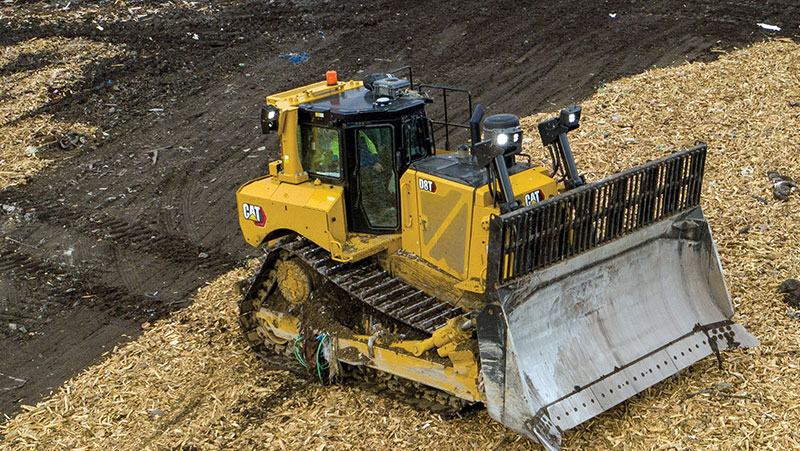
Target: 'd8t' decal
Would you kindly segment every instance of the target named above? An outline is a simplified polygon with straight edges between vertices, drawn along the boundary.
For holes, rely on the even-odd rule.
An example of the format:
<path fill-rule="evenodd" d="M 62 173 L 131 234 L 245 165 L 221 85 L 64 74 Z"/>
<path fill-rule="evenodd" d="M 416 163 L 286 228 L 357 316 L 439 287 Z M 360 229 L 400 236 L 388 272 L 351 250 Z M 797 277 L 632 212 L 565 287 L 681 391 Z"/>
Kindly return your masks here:
<path fill-rule="evenodd" d="M 434 181 L 420 178 L 419 181 L 419 189 L 433 193 L 437 192 L 436 191 L 436 185 Z"/>
<path fill-rule="evenodd" d="M 265 226 L 266 218 L 263 210 L 261 206 L 245 203 L 242 204 L 243 214 L 244 218 L 254 222 L 256 226 L 261 227 Z"/>
<path fill-rule="evenodd" d="M 525 201 L 525 205 L 528 206 L 532 204 L 537 203 L 543 200 L 544 196 L 541 190 L 538 190 L 533 192 L 529 193 L 524 196 Z"/>

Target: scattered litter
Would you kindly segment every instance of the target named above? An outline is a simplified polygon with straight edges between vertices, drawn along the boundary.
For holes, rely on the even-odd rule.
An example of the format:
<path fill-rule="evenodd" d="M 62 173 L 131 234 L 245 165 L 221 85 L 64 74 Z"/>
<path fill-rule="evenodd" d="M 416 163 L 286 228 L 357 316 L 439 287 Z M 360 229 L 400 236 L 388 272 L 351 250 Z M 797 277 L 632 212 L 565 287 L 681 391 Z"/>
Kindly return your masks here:
<path fill-rule="evenodd" d="M 40 151 L 40 149 L 36 147 L 32 146 L 27 146 L 25 150 L 25 152 L 26 156 L 31 157 L 35 157 Z"/>
<path fill-rule="evenodd" d="M 20 388 L 26 384 L 26 380 L 24 379 L 11 376 L 0 373 L 0 378 L 6 378 L 12 380 L 12 385 L 7 387 L 0 386 L 0 392 L 4 391 L 8 391 Z"/>
<path fill-rule="evenodd" d="M 609 13 L 609 15 L 608 13 L 609 17 L 613 19 L 617 17 L 617 14 L 615 13 Z"/>
<path fill-rule="evenodd" d="M 203 259 L 208 258 L 209 255 L 205 252 L 200 252 L 198 256 L 198 258 L 199 258 Z"/>
<path fill-rule="evenodd" d="M 772 31 L 778 32 L 781 31 L 781 28 L 777 26 L 763 23 L 757 23 L 757 26 L 767 30 Z"/>
<path fill-rule="evenodd" d="M 147 329 L 151 327 L 151 323 L 146 321 L 142 323 L 141 326 L 142 329 Z"/>
<path fill-rule="evenodd" d="M 766 173 L 771 183 L 773 183 L 773 190 L 774 198 L 783 201 L 787 201 L 792 193 L 796 191 L 797 185 L 795 181 L 790 177 L 786 175 L 783 175 L 777 171 L 773 170 Z"/>
<path fill-rule="evenodd" d="M 783 302 L 791 307 L 800 308 L 800 281 L 794 278 L 790 278 L 781 283 L 778 288 L 779 293 L 783 294 Z"/>
<path fill-rule="evenodd" d="M 199 35 L 195 33 L 193 34 L 192 35 L 192 39 L 195 40 L 199 40 Z"/>
<path fill-rule="evenodd" d="M 719 383 L 713 384 L 721 391 L 729 392 L 733 390 L 733 386 L 730 384 L 726 383 L 722 382 L 724 383 Z"/>
<path fill-rule="evenodd" d="M 748 399 L 749 400 L 753 398 L 749 395 L 745 394 L 731 394 L 732 390 L 733 391 L 731 386 L 727 384 L 721 384 L 724 386 L 720 389 L 704 389 L 693 392 L 686 395 L 680 400 L 677 402 L 680 404 L 689 399 L 701 394 L 708 394 L 728 398 Z M 719 383 L 714 385 L 720 385 Z"/>
<path fill-rule="evenodd" d="M 163 416 L 163 411 L 160 409 L 157 408 L 155 409 L 150 410 L 148 414 L 150 419 L 154 419 L 158 417 Z"/>
<path fill-rule="evenodd" d="M 78 146 L 84 144 L 88 141 L 86 137 L 78 133 L 74 132 L 70 132 L 65 135 L 59 140 L 59 145 L 63 150 L 67 150 Z"/>
<path fill-rule="evenodd" d="M 279 56 L 283 59 L 287 59 L 293 63 L 305 63 L 309 58 L 309 53 L 305 52 L 299 53 L 290 53 Z"/>

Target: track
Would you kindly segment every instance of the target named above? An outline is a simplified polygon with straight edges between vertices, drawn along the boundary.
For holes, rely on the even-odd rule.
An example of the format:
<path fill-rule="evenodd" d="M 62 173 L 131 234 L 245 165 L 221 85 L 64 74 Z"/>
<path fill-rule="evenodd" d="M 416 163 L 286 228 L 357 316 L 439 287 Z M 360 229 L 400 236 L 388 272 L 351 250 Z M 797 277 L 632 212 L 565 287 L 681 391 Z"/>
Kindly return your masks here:
<path fill-rule="evenodd" d="M 328 252 L 305 239 L 286 238 L 268 250 L 262 270 L 252 280 L 254 284 L 240 301 L 240 323 L 243 334 L 256 354 L 269 365 L 288 370 L 303 373 L 295 357 L 297 351 L 292 342 L 276 343 L 259 331 L 252 313 L 263 305 L 284 305 L 289 303 L 273 298 L 282 298 L 275 286 L 274 270 L 278 261 L 299 258 L 316 272 L 317 290 L 329 291 L 333 285 L 341 289 L 342 293 L 321 295 L 325 310 L 345 309 L 351 315 L 366 308 L 368 317 L 378 317 L 385 328 L 413 328 L 424 337 L 443 325 L 450 319 L 463 314 L 462 310 L 428 295 L 392 276 L 369 260 L 351 264 L 333 261 Z M 444 415 L 454 415 L 470 404 L 459 398 L 421 384 L 364 366 L 343 365 L 342 377 L 357 381 L 360 386 L 372 392 L 387 393 L 397 400 Z M 305 310 L 304 315 L 318 315 Z M 316 333 L 327 332 L 324 328 Z M 310 365 L 308 371 L 314 372 Z"/>
<path fill-rule="evenodd" d="M 32 178 L 28 184 L 0 191 L 0 203 L 15 210 L 0 209 L 0 347 L 9 350 L 0 361 L 0 372 L 28 380 L 25 386 L 0 393 L 0 413 L 13 414 L 22 402 L 30 404 L 98 358 L 118 341 L 135 337 L 141 325 L 182 306 L 199 285 L 257 253 L 245 246 L 237 230 L 233 193 L 238 185 L 265 172 L 267 160 L 275 158 L 276 139 L 258 135 L 258 106 L 264 95 L 316 80 L 328 69 L 338 69 L 341 78 L 359 78 L 364 74 L 412 64 L 416 81 L 468 87 L 491 112 L 512 112 L 522 116 L 541 110 L 552 110 L 586 96 L 606 82 L 659 65 L 715 58 L 717 48 L 727 49 L 772 36 L 755 26 L 756 21 L 783 26 L 782 36 L 796 36 L 800 13 L 795 1 L 608 2 L 599 3 L 552 2 L 544 6 L 507 2 L 419 3 L 373 2 L 367 7 L 357 2 L 339 2 L 320 8 L 317 2 L 253 1 L 198 2 L 194 7 L 176 7 L 170 3 L 148 2 L 144 9 L 160 11 L 134 21 L 128 7 L 118 2 L 68 4 L 64 2 L 13 2 L 1 9 L 0 46 L 11 49 L 27 39 L 58 37 L 98 41 L 123 48 L 119 56 L 88 65 L 82 81 L 33 113 L 94 124 L 108 134 L 91 139 L 82 150 L 47 149 L 46 157 L 54 160 L 53 169 Z M 5 74 L 35 70 L 62 56 L 26 53 L 0 69 Z M 306 63 L 293 64 L 279 56 L 306 51 L 310 56 Z"/>

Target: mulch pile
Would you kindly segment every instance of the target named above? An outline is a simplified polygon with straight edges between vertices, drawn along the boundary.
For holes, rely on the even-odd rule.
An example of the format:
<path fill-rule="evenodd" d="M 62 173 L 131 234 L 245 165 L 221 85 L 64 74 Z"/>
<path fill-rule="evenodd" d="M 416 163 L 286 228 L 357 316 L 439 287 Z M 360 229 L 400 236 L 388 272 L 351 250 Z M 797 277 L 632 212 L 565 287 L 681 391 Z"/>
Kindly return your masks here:
<path fill-rule="evenodd" d="M 702 205 L 713 230 L 736 309 L 735 319 L 749 328 L 762 343 L 759 348 L 725 353 L 723 371 L 712 356 L 565 434 L 565 449 L 790 449 L 800 447 L 800 324 L 775 290 L 784 279 L 800 276 L 800 192 L 791 193 L 785 202 L 774 198 L 768 170 L 800 179 L 800 45 L 779 39 L 725 54 L 716 61 L 654 70 L 602 86 L 594 96 L 583 103 L 582 127 L 570 135 L 577 163 L 591 181 L 704 140 L 709 150 Z M 235 282 L 245 277 L 252 268 L 232 271 L 198 291 L 194 304 L 147 329 L 141 338 L 111 352 L 105 361 L 86 370 L 47 399 L 0 426 L 7 447 L 23 449 L 104 448 L 123 449 L 195 447 L 199 449 L 235 448 L 304 449 L 529 449 L 537 446 L 493 422 L 484 410 L 460 419 L 444 419 L 345 384 L 325 388 L 282 371 L 271 371 L 253 358 L 238 335 Z M 546 162 L 545 154 L 536 144 L 535 122 L 551 117 L 552 113 L 524 119 L 530 153 Z"/>
<path fill-rule="evenodd" d="M 32 176 L 47 165 L 49 152 L 53 150 L 65 150 L 83 144 L 87 138 L 100 133 L 96 126 L 84 123 L 67 121 L 44 111 L 46 105 L 67 97 L 75 86 L 85 81 L 84 72 L 88 66 L 116 55 L 121 51 L 117 46 L 76 38 L 53 37 L 49 38 L 37 38 L 0 48 L 0 190 L 10 185 L 24 183 L 26 177 Z"/>

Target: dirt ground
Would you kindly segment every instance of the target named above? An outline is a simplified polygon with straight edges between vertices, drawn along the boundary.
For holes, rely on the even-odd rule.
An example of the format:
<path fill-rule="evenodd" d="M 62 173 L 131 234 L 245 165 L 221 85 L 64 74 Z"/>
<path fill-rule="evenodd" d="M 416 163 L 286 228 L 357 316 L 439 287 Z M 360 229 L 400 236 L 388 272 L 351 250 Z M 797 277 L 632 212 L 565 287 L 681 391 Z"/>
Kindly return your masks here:
<path fill-rule="evenodd" d="M 430 2 L 230 1 L 211 2 L 67 1 L 40 2 L 7 0 L 0 5 L 0 76 L 6 82 L 64 62 L 64 46 L 86 42 L 108 45 L 114 50 L 84 63 L 77 78 L 64 85 L 43 85 L 48 100 L 0 124 L 3 130 L 40 116 L 65 125 L 12 142 L 19 153 L 31 145 L 43 149 L 36 158 L 48 161 L 48 168 L 12 180 L 0 196 L 0 374 L 0 413 L 13 415 L 21 404 L 32 404 L 115 346 L 140 334 L 140 324 L 185 306 L 197 287 L 257 254 L 238 234 L 233 193 L 238 185 L 265 172 L 267 161 L 276 157 L 276 140 L 258 134 L 258 107 L 264 95 L 318 80 L 327 69 L 336 69 L 344 79 L 410 64 L 414 69 L 414 81 L 470 88 L 490 112 L 512 112 L 522 116 L 561 106 L 588 96 L 605 82 L 652 67 L 713 58 L 720 52 L 771 36 L 798 36 L 800 7 L 792 0 L 766 2 L 668 1 L 553 2 L 525 5 L 510 1 L 447 3 Z M 56 48 L 28 46 L 32 39 L 57 40 Z M 281 56 L 308 52 L 306 62 L 294 63 Z M 778 34 L 757 27 L 757 21 L 783 27 Z M 71 131 L 84 137 L 60 145 Z M 23 93 L 3 92 L 1 103 Z M 68 124 L 83 124 L 90 128 L 68 129 Z"/>

